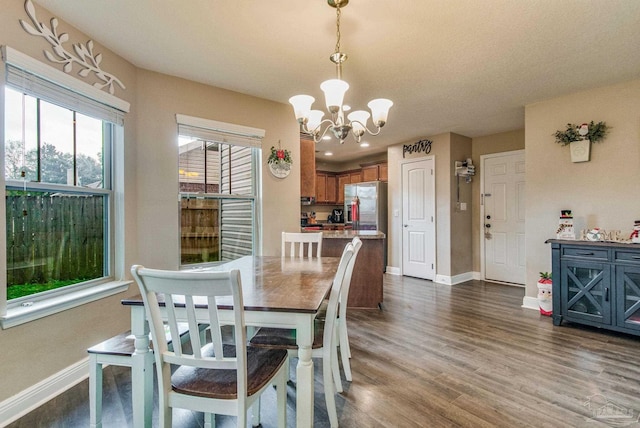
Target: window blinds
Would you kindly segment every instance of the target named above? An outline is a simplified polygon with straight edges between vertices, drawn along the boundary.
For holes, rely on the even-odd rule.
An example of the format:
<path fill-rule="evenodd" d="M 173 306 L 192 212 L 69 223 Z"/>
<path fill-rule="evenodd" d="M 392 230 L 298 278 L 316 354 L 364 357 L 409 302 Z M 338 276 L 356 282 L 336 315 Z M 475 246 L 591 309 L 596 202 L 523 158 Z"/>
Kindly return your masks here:
<path fill-rule="evenodd" d="M 176 117 L 178 124 L 178 131 L 179 135 L 189 136 L 208 141 L 223 143 L 240 146 L 257 148 L 261 148 L 262 140 L 266 131 L 260 129 L 220 122 L 178 114 Z"/>
<path fill-rule="evenodd" d="M 122 126 L 124 122 L 124 114 L 129 111 L 129 103 L 59 70 L 7 46 L 1 46 L 2 56 L 6 66 L 6 84 L 27 94 L 92 117 Z"/>

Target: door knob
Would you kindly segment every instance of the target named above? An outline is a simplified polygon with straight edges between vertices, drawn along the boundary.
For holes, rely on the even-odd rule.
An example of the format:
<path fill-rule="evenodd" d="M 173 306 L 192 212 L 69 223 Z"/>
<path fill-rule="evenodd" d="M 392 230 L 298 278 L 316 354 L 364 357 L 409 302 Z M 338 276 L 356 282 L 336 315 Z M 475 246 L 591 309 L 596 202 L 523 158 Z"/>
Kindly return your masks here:
<path fill-rule="evenodd" d="M 406 224 L 402 225 L 406 228 L 408 227 L 408 224 Z"/>
<path fill-rule="evenodd" d="M 490 220 L 491 219 L 491 215 L 486 215 L 486 219 Z"/>
<path fill-rule="evenodd" d="M 485 224 L 486 229 L 487 228 L 490 228 L 492 226 L 489 224 Z"/>

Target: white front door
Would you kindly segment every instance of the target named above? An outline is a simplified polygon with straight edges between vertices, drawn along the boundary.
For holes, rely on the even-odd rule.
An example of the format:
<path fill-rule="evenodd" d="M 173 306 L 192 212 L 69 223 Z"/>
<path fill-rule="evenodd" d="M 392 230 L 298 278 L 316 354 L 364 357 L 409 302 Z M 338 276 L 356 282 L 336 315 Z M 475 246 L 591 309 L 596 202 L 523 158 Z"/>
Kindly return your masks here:
<path fill-rule="evenodd" d="M 486 156 L 482 156 L 483 186 L 481 198 L 483 216 L 482 221 L 482 239 L 484 247 L 484 279 L 517 284 L 525 284 L 525 165 L 524 150 Z"/>
<path fill-rule="evenodd" d="M 402 249 L 403 259 L 402 271 L 404 275 L 431 280 L 435 280 L 435 256 L 436 252 L 435 233 L 435 201 L 434 158 L 430 157 L 423 160 L 402 164 L 403 233 Z"/>

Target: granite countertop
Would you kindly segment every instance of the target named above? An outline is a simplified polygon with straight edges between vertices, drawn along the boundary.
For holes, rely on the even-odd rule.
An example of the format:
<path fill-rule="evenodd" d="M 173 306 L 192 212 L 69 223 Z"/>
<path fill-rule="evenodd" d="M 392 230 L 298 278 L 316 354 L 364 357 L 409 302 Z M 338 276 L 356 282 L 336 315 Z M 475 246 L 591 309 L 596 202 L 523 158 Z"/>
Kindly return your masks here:
<path fill-rule="evenodd" d="M 368 230 L 341 230 L 339 231 L 322 231 L 323 235 L 323 239 L 351 239 L 356 236 L 362 239 L 385 239 L 386 235 L 380 231 Z"/>

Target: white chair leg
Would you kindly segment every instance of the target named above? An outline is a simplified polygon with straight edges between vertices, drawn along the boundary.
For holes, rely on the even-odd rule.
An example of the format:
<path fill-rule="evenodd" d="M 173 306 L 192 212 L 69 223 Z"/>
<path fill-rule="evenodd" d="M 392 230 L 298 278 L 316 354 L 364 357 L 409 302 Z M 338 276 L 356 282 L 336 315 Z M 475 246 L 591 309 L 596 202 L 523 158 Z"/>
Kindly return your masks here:
<path fill-rule="evenodd" d="M 348 331 L 347 326 L 346 319 L 341 319 L 340 322 L 340 338 L 341 336 L 340 344 L 341 348 L 343 345 L 347 350 L 348 359 L 352 357 L 351 353 L 348 335 Z"/>
<path fill-rule="evenodd" d="M 340 320 L 339 333 L 340 352 L 342 364 L 346 380 L 350 382 L 352 381 L 352 374 L 350 366 L 350 360 L 351 356 L 347 332 L 346 327 L 345 320 Z"/>
<path fill-rule="evenodd" d="M 286 428 L 287 421 L 286 418 L 287 396 L 287 382 L 289 378 L 289 365 L 288 358 L 286 363 L 285 361 L 285 367 L 283 371 L 281 376 L 279 376 L 277 383 L 277 401 L 278 423 L 278 428 Z"/>
<path fill-rule="evenodd" d="M 95 354 L 90 354 L 89 359 L 89 388 L 90 410 L 90 428 L 102 428 L 102 387 L 103 381 L 102 364 L 98 363 L 97 358 Z"/>
<path fill-rule="evenodd" d="M 335 391 L 333 377 L 333 372 L 330 359 L 323 358 L 323 375 L 325 399 L 327 411 L 329 417 L 330 425 L 333 428 L 338 427 L 338 420 L 336 407 L 335 400 Z"/>
<path fill-rule="evenodd" d="M 204 428 L 215 428 L 215 414 L 211 413 L 205 413 L 204 416 Z"/>
<path fill-rule="evenodd" d="M 260 426 L 260 414 L 261 402 L 261 398 L 258 398 L 254 403 L 251 408 L 252 418 L 252 427 L 256 427 Z"/>
<path fill-rule="evenodd" d="M 164 406 L 162 402 L 160 402 L 159 409 L 159 424 L 160 428 L 170 428 L 172 425 L 172 408 L 168 406 Z"/>
<path fill-rule="evenodd" d="M 336 345 L 330 350 L 331 354 L 331 370 L 333 377 L 333 381 L 335 385 L 335 388 L 338 393 L 342 393 L 343 391 L 342 383 L 339 366 L 338 359 L 338 350 Z M 337 337 L 334 337 L 334 341 L 337 345 Z M 336 333 L 334 331 L 334 336 Z"/>
<path fill-rule="evenodd" d="M 345 379 L 350 382 L 352 381 L 352 374 L 350 366 L 350 362 L 348 354 L 348 348 L 341 346 L 340 349 L 341 359 L 344 372 L 345 376 Z"/>
<path fill-rule="evenodd" d="M 237 417 L 237 427 L 246 427 L 247 421 L 247 415 L 246 410 L 244 411 L 240 411 Z"/>

